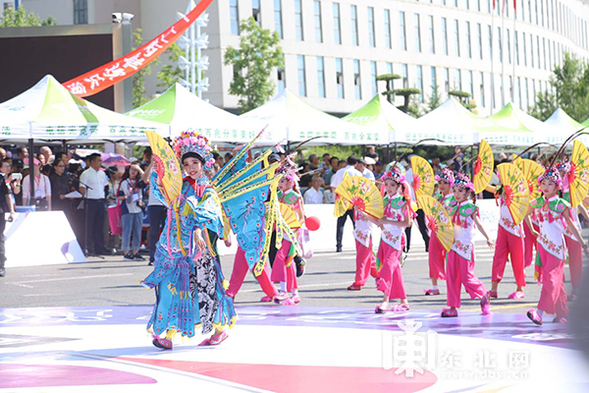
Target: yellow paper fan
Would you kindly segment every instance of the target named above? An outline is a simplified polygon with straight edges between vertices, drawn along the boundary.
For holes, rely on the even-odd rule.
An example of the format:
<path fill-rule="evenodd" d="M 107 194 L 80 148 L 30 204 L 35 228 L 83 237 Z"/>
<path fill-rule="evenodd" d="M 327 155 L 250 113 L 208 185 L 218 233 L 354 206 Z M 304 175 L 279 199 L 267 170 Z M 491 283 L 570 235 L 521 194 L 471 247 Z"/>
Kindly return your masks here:
<path fill-rule="evenodd" d="M 418 206 L 421 208 L 428 219 L 432 232 L 432 236 L 434 232 L 438 239 L 447 251 L 451 249 L 453 242 L 453 225 L 449 214 L 442 204 L 432 197 L 428 195 L 423 195 L 418 197 L 417 198 Z"/>
<path fill-rule="evenodd" d="M 586 147 L 579 141 L 575 139 L 571 159 L 572 167 L 569 176 L 569 182 L 571 206 L 576 207 L 587 197 L 589 189 L 589 153 Z"/>
<path fill-rule="evenodd" d="M 433 195 L 435 181 L 434 177 L 434 173 L 432 168 L 428 161 L 421 157 L 416 155 L 411 157 L 411 166 L 413 174 L 413 186 L 416 196 L 427 195 Z"/>
<path fill-rule="evenodd" d="M 498 173 L 502 186 L 504 194 L 505 202 L 510 212 L 515 224 L 518 225 L 522 222 L 526 215 L 529 207 L 529 192 L 527 182 L 522 172 L 513 163 L 502 163 L 497 166 Z"/>
<path fill-rule="evenodd" d="M 284 220 L 288 226 L 288 227 L 292 229 L 299 228 L 301 227 L 301 224 L 296 215 L 294 211 L 288 206 L 286 204 L 280 203 L 280 212 Z"/>
<path fill-rule="evenodd" d="M 161 183 L 165 198 L 170 207 L 172 203 L 180 194 L 182 186 L 182 173 L 178 159 L 170 146 L 159 134 L 151 131 L 144 131 L 148 139 L 153 152 L 154 157 L 157 164 L 157 173 Z"/>
<path fill-rule="evenodd" d="M 336 188 L 335 193 L 341 197 L 349 206 L 353 206 L 364 212 L 377 218 L 382 218 L 384 209 L 383 200 L 379 190 L 373 182 L 366 178 L 361 176 L 348 176 L 346 174 L 341 184 Z"/>
<path fill-rule="evenodd" d="M 492 177 L 494 161 L 491 148 L 485 140 L 481 140 L 479 147 L 479 151 L 473 172 L 473 182 L 475 189 L 475 193 L 477 194 L 483 191 L 488 185 Z"/>
<path fill-rule="evenodd" d="M 528 190 L 530 197 L 531 201 L 538 198 L 541 193 L 539 186 L 538 180 L 540 176 L 545 172 L 544 168 L 538 163 L 529 159 L 525 159 L 519 158 L 514 161 L 514 163 L 523 174 L 528 186 Z"/>

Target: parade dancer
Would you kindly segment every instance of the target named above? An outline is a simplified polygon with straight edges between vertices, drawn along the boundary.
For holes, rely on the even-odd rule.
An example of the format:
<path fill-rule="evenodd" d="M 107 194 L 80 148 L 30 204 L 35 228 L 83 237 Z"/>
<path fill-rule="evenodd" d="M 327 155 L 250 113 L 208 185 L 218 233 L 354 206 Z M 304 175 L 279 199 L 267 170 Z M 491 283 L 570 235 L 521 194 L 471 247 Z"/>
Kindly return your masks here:
<path fill-rule="evenodd" d="M 438 287 L 438 280 L 445 280 L 445 269 L 444 265 L 446 256 L 446 250 L 438 238 L 434 228 L 430 228 L 432 232 L 430 238 L 428 255 L 429 267 L 429 276 L 432 282 L 432 287 L 424 291 L 426 295 L 431 296 L 436 295 L 440 295 L 440 291 Z M 436 178 L 439 192 L 435 197 L 444 207 L 451 217 L 452 217 L 457 207 L 457 203 L 452 192 L 454 180 L 454 175 L 452 171 L 444 168 Z"/>
<path fill-rule="evenodd" d="M 404 228 L 410 226 L 415 216 L 410 204 L 409 187 L 399 169 L 394 167 L 383 176 L 385 194 L 384 198 L 384 217 L 374 222 L 382 228 L 381 240 L 377 255 L 381 265 L 380 276 L 377 280 L 377 289 L 383 293 L 383 300 L 375 309 L 375 313 L 383 313 L 387 311 L 405 311 L 410 309 L 403 280 L 400 261 L 405 241 Z M 389 303 L 390 299 L 400 299 L 400 303 L 390 308 Z"/>
<path fill-rule="evenodd" d="M 361 290 L 368 280 L 369 276 L 378 278 L 378 272 L 376 268 L 376 259 L 374 255 L 373 249 L 372 232 L 375 224 L 368 218 L 367 214 L 354 207 L 354 219 L 355 223 L 354 234 L 356 249 L 356 271 L 354 283 L 347 288 L 348 290 L 355 291 Z"/>
<path fill-rule="evenodd" d="M 233 271 L 231 277 L 229 286 L 227 290 L 227 296 L 234 298 L 239 291 L 248 271 L 248 266 L 245 255 L 245 251 L 238 245 L 237 251 L 235 257 Z M 279 294 L 275 286 L 270 279 L 270 269 L 267 263 L 260 275 L 256 277 L 257 280 L 265 294 L 260 300 L 260 302 L 270 302 Z"/>
<path fill-rule="evenodd" d="M 566 246 L 568 251 L 569 263 L 570 279 L 572 287 L 572 291 L 568 299 L 572 301 L 576 300 L 577 294 L 581 287 L 583 274 L 583 252 L 581 243 L 577 242 L 574 235 L 569 226 L 566 226 L 564 234 Z M 563 199 L 571 204 L 569 182 L 569 175 L 571 171 L 571 162 L 564 160 L 557 164 L 557 168 L 562 179 L 562 183 Z M 577 207 L 570 207 L 570 215 L 573 223 L 579 233 L 581 232 L 581 225 L 579 219 L 579 211 L 589 221 L 589 215 L 584 205 L 582 203 Z"/>
<path fill-rule="evenodd" d="M 298 288 L 294 258 L 297 252 L 295 245 L 297 233 L 295 228 L 291 228 L 294 239 L 285 234 L 283 238 L 281 248 L 277 251 L 272 268 L 271 278 L 273 282 L 279 283 L 280 287 L 279 294 L 273 298 L 275 303 L 283 305 L 297 305 L 300 301 L 300 297 L 298 293 Z M 294 164 L 287 159 L 277 173 L 283 175 L 278 184 L 278 199 L 280 203 L 293 212 L 300 223 L 304 222 L 305 218 L 302 195 L 294 189 L 297 188 Z"/>
<path fill-rule="evenodd" d="M 541 295 L 536 309 L 530 309 L 527 313 L 528 318 L 538 325 L 543 325 L 543 313 L 557 315 L 552 322 L 567 323 L 566 318 L 569 312 L 566 293 L 564 286 L 564 269 L 566 254 L 566 248 L 564 236 L 565 226 L 570 230 L 580 245 L 587 253 L 587 246 L 572 219 L 570 206 L 568 202 L 558 196 L 558 192 L 562 187 L 562 179 L 557 168 L 553 167 L 547 169 L 539 179 L 542 195 L 531 203 L 531 208 L 533 208 L 539 221 L 540 233 L 534 233 L 528 215 L 526 223 L 538 240 L 538 253 L 541 266 L 536 266 L 540 269 L 539 279 L 542 283 Z"/>
<path fill-rule="evenodd" d="M 503 277 L 508 257 L 510 258 L 511 263 L 516 283 L 516 291 L 509 295 L 507 299 L 523 299 L 525 295 L 522 288 L 526 286 L 524 267 L 524 244 L 522 224 L 516 225 L 506 203 L 506 195 L 502 186 L 494 187 L 488 185 L 487 190 L 495 193 L 495 198 L 499 201 L 500 209 L 500 213 L 495 251 L 493 259 L 492 272 L 492 287 L 490 293 L 491 298 L 498 298 L 498 286 Z"/>
<path fill-rule="evenodd" d="M 153 343 L 157 348 L 172 349 L 172 340 L 177 333 L 189 337 L 194 337 L 196 325 L 202 325 L 202 333 L 207 334 L 214 330 L 211 337 L 203 341 L 200 345 L 218 345 L 227 338 L 226 327 L 232 326 L 236 318 L 232 299 L 225 294 L 222 272 L 215 243 L 217 239 L 223 232 L 221 207 L 215 191 L 209 184 L 209 179 L 204 172 L 211 169 L 214 162 L 210 153 L 211 148 L 208 140 L 204 136 L 192 133 L 182 133 L 173 143 L 175 154 L 180 161 L 186 177 L 182 179 L 180 195 L 170 200 L 171 190 L 164 185 L 163 178 L 170 177 L 167 170 L 177 173 L 178 169 L 173 158 L 167 157 L 169 162 L 164 162 L 158 157 L 152 175 L 153 192 L 158 199 L 168 206 L 167 220 L 161 236 L 156 246 L 154 271 L 140 283 L 147 288 L 156 288 L 156 302 L 147 328 L 153 335 Z"/>
<path fill-rule="evenodd" d="M 461 305 L 461 288 L 462 284 L 472 299 L 479 298 L 482 314 L 486 315 L 490 314 L 490 297 L 483 284 L 474 274 L 474 232 L 475 226 L 486 238 L 488 246 L 492 248 L 494 244 L 487 234 L 479 219 L 478 208 L 474 202 L 469 199 L 474 197 L 474 186 L 467 174 L 459 173 L 455 179 L 453 190 L 458 206 L 452 218 L 454 226 L 454 240 L 451 250 L 447 253 L 446 270 L 447 298 L 448 309 L 444 309 L 441 314 L 442 317 L 458 317 L 458 309 Z"/>

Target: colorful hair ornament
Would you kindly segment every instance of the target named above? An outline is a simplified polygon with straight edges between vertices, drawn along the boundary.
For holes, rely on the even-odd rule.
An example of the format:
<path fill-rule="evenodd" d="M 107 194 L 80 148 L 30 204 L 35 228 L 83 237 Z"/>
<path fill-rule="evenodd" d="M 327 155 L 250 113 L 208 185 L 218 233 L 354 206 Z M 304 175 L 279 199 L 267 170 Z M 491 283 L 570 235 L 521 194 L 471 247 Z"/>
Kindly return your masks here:
<path fill-rule="evenodd" d="M 389 171 L 384 174 L 383 179 L 382 177 L 383 182 L 387 180 L 392 180 L 399 184 L 403 183 L 406 179 L 399 169 L 396 166 L 392 168 Z"/>
<path fill-rule="evenodd" d="M 211 153 L 212 148 L 208 139 L 203 135 L 190 131 L 184 131 L 174 139 L 173 144 L 174 152 L 180 161 L 185 154 L 190 152 L 195 153 L 201 157 L 204 163 L 203 169 L 208 170 L 212 169 L 215 161 Z"/>
<path fill-rule="evenodd" d="M 538 181 L 539 185 L 544 179 L 552 181 L 557 184 L 558 188 L 558 189 L 562 189 L 562 178 L 560 175 L 558 167 L 549 167 L 551 168 L 547 168 L 543 174 L 539 176 Z"/>
<path fill-rule="evenodd" d="M 456 187 L 464 188 L 472 190 L 474 192 L 475 190 L 474 185 L 471 180 L 471 179 L 467 174 L 460 172 L 459 172 L 454 180 L 454 182 L 453 186 Z"/>
<path fill-rule="evenodd" d="M 444 168 L 440 173 L 440 174 L 435 176 L 435 180 L 438 181 L 442 180 L 448 182 L 451 188 L 454 184 L 455 178 L 453 171 L 447 168 Z"/>

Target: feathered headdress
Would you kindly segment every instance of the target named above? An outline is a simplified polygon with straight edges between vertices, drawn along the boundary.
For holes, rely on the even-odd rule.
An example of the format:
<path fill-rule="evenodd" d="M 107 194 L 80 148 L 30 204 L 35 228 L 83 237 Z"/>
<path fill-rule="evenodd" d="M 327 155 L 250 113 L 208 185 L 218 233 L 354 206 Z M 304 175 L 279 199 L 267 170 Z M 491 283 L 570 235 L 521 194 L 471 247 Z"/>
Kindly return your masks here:
<path fill-rule="evenodd" d="M 383 182 L 387 180 L 392 180 L 400 184 L 404 182 L 405 181 L 405 177 L 397 167 L 392 167 L 389 171 L 384 174 L 382 178 Z"/>
<path fill-rule="evenodd" d="M 568 174 L 571 170 L 572 167 L 571 162 L 565 159 L 557 164 L 556 167 L 557 170 Z"/>
<path fill-rule="evenodd" d="M 562 189 L 562 178 L 557 167 L 549 167 L 551 168 L 547 168 L 543 174 L 539 176 L 538 181 L 539 185 L 545 179 L 552 181 L 557 184 L 558 188 L 558 189 Z"/>
<path fill-rule="evenodd" d="M 297 169 L 297 165 L 291 160 L 290 156 L 287 156 L 281 163 L 279 167 L 276 172 L 277 175 L 283 175 L 283 179 L 284 178 L 294 183 L 298 181 L 298 178 L 296 174 Z"/>
<path fill-rule="evenodd" d="M 455 178 L 452 170 L 445 168 L 440 173 L 440 174 L 435 176 L 435 180 L 438 181 L 443 180 L 449 183 L 451 188 L 454 184 Z"/>
<path fill-rule="evenodd" d="M 455 187 L 459 187 L 469 189 L 473 191 L 474 192 L 475 190 L 474 185 L 471 180 L 471 179 L 467 174 L 460 172 L 456 175 L 453 185 Z"/>
<path fill-rule="evenodd" d="M 194 153 L 203 163 L 203 170 L 211 170 L 215 161 L 211 153 L 212 148 L 208 139 L 203 135 L 190 131 L 184 131 L 179 136 L 174 139 L 173 144 L 174 152 L 180 161 L 184 155 L 188 153 Z"/>

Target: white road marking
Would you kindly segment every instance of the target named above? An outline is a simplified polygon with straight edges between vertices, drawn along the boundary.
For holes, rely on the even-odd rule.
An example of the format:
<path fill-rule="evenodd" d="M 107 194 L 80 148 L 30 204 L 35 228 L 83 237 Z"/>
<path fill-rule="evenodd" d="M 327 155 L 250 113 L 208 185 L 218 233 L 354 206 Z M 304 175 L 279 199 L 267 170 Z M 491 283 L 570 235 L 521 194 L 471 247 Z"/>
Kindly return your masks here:
<path fill-rule="evenodd" d="M 111 277 L 130 276 L 134 273 L 122 273 L 120 274 L 95 275 L 91 276 L 82 276 L 72 277 L 58 278 L 50 279 L 34 280 L 24 281 L 9 283 L 8 284 L 18 285 L 26 283 L 31 283 L 50 282 L 59 281 L 74 280 L 85 279 L 100 278 Z"/>

